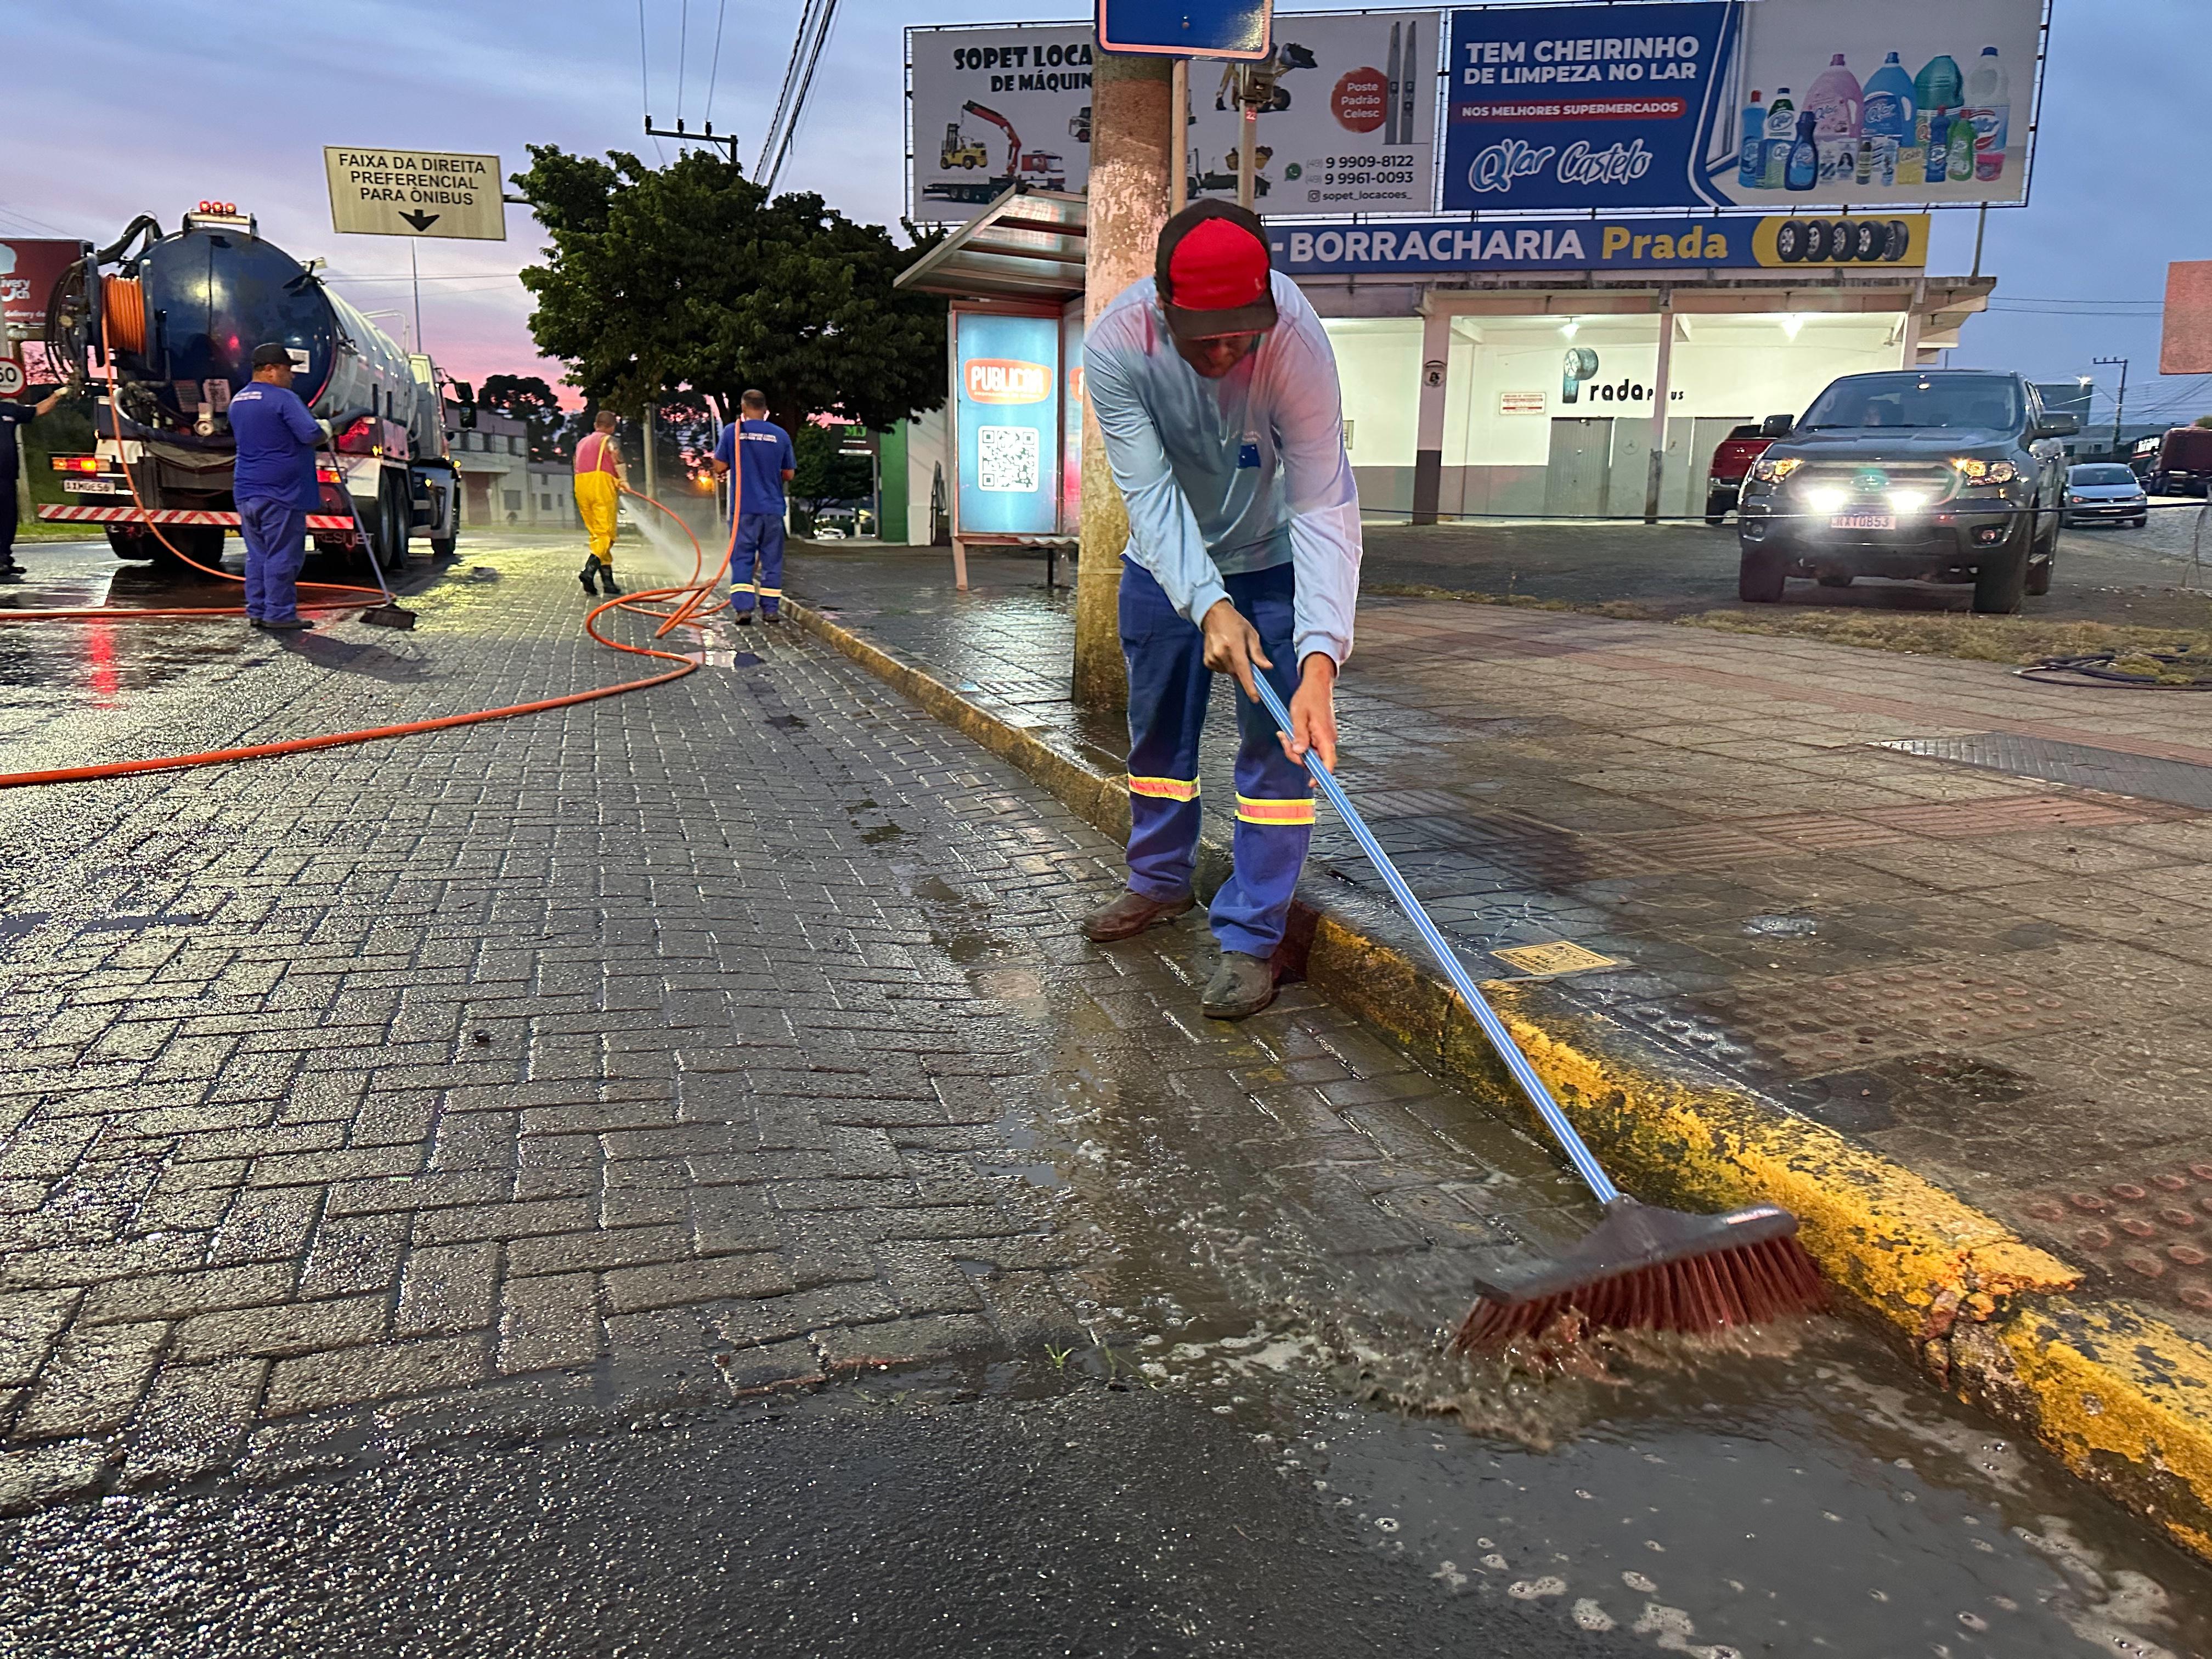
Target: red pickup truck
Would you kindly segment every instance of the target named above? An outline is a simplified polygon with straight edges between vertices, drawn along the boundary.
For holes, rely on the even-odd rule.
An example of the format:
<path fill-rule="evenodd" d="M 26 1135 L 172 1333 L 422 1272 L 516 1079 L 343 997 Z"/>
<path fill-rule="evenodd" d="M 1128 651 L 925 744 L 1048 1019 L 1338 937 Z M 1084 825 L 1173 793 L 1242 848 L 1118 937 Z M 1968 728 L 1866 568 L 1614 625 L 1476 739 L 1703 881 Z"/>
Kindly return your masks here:
<path fill-rule="evenodd" d="M 1710 526 L 1721 526 L 1727 513 L 1736 507 L 1743 480 L 1756 460 L 1771 443 L 1789 435 L 1795 423 L 1791 416 L 1771 416 L 1761 422 L 1735 426 L 1715 450 L 1709 466 L 1705 522 Z"/>

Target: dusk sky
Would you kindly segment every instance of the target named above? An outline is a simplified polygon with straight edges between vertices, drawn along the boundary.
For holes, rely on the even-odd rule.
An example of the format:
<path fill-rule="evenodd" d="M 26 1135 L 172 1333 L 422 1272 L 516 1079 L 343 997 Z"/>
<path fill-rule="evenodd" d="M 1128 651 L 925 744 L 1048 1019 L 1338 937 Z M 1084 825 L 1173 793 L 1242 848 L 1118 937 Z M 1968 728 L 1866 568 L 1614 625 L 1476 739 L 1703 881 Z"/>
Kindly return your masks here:
<path fill-rule="evenodd" d="M 264 234 L 300 257 L 327 255 L 336 284 L 366 311 L 408 306 L 408 250 L 397 240 L 331 233 L 320 155 L 325 143 L 498 153 L 511 173 L 531 141 L 597 153 L 617 147 L 642 152 L 639 0 L 362 0 L 313 7 L 295 0 L 120 0 L 92 12 L 47 0 L 16 0 L 0 23 L 5 60 L 18 68 L 0 179 L 0 233 L 112 239 L 135 213 L 154 212 L 168 229 L 202 196 L 234 200 L 258 215 Z M 1954 362 L 2059 379 L 2095 372 L 2097 356 L 2130 356 L 2130 418 L 2185 418 L 2212 410 L 2212 379 L 2157 376 L 2158 303 L 2167 260 L 2212 258 L 2212 222 L 2197 125 L 2212 80 L 2212 6 L 2205 0 L 2057 0 L 2030 207 L 1990 212 L 1983 270 L 2000 277 L 1993 313 L 1970 323 Z M 856 218 L 895 222 L 902 193 L 902 25 L 1071 16 L 1066 4 L 844 0 L 782 187 L 813 189 Z M 789 54 L 798 5 L 754 0 L 644 0 L 646 63 L 655 118 L 735 131 L 752 162 Z M 428 242 L 420 246 L 428 347 L 455 375 L 561 371 L 538 359 L 526 328 L 529 301 L 513 276 L 539 248 L 534 221 L 510 208 L 507 243 Z M 1938 214 L 1931 270 L 1964 272 L 1972 262 L 1973 215 Z"/>

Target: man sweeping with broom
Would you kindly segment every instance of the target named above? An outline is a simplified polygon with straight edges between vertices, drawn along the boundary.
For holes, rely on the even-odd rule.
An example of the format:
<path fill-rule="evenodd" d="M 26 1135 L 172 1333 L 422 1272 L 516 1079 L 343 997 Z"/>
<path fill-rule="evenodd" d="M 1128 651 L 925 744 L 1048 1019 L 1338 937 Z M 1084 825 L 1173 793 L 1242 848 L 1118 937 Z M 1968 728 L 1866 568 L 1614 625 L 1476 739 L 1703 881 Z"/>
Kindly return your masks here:
<path fill-rule="evenodd" d="M 1188 908 L 1199 817 L 1198 747 L 1213 672 L 1234 673 L 1241 687 L 1234 872 L 1214 899 L 1211 920 L 1224 951 L 1201 1004 L 1207 1015 L 1234 1018 L 1263 1008 L 1274 994 L 1272 963 L 1313 823 L 1312 785 L 1317 784 L 1385 881 L 1468 1012 L 1604 1212 L 1601 1223 L 1555 1259 L 1516 1261 L 1492 1271 L 1452 1340 L 1460 1351 L 1522 1340 L 1570 1342 L 1603 1327 L 1702 1332 L 1818 1308 L 1825 1291 L 1790 1213 L 1771 1204 L 1708 1217 L 1642 1204 L 1614 1184 L 1334 778 L 1334 678 L 1350 647 L 1360 545 L 1356 493 L 1342 445 L 1340 387 L 1325 334 L 1296 286 L 1272 272 L 1261 222 L 1246 210 L 1205 201 L 1171 218 L 1161 234 L 1154 276 L 1117 295 L 1091 328 L 1085 348 L 1090 393 L 1131 524 L 1119 601 L 1130 686 L 1132 826 L 1128 891 L 1087 920 L 1092 939 L 1123 939 Z"/>
<path fill-rule="evenodd" d="M 1318 318 L 1293 283 L 1273 273 L 1261 222 L 1248 210 L 1211 199 L 1194 204 L 1163 228 L 1153 277 L 1132 285 L 1107 307 L 1086 334 L 1084 374 L 1131 525 L 1120 586 L 1120 628 L 1129 677 L 1131 830 L 1127 890 L 1085 922 L 1091 940 L 1121 940 L 1190 909 L 1200 816 L 1199 747 L 1215 672 L 1231 673 L 1240 685 L 1234 872 L 1213 899 L 1210 918 L 1222 955 L 1200 1003 L 1210 1018 L 1243 1018 L 1274 998 L 1273 962 L 1315 821 L 1312 786 L 1301 763 L 1310 749 L 1334 763 L 1334 680 L 1351 647 L 1361 547 L 1357 492 L 1343 443 L 1340 392 L 1333 354 Z M 1288 702 L 1292 723 L 1286 740 L 1255 700 L 1254 675 L 1265 675 Z"/>

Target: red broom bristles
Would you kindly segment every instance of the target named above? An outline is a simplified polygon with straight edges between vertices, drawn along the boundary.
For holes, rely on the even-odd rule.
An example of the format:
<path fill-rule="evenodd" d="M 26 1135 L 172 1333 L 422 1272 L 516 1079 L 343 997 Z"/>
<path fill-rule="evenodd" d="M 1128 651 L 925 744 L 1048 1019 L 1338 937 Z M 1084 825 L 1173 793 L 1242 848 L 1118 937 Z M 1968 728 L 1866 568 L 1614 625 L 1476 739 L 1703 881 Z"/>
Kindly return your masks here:
<path fill-rule="evenodd" d="M 1563 1315 L 1578 1314 L 1584 1328 L 1705 1333 L 1820 1310 L 1826 1295 L 1817 1266 L 1793 1235 L 1635 1269 L 1570 1291 L 1512 1303 L 1481 1298 L 1471 1309 L 1449 1344 L 1454 1353 L 1493 1346 L 1544 1331 Z"/>

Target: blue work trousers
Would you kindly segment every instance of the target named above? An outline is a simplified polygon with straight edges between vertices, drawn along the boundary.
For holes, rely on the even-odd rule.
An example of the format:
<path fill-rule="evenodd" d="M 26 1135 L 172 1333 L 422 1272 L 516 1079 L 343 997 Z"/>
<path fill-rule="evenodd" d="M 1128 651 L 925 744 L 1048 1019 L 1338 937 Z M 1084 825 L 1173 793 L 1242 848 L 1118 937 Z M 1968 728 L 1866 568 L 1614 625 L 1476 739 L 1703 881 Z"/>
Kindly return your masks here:
<path fill-rule="evenodd" d="M 252 498 L 237 502 L 241 537 L 246 545 L 245 577 L 245 611 L 249 620 L 288 621 L 296 618 L 296 582 L 305 559 L 306 511 L 272 498 Z"/>
<path fill-rule="evenodd" d="M 1129 679 L 1131 833 L 1127 854 L 1130 890 L 1150 898 L 1171 899 L 1191 889 L 1200 823 L 1199 754 L 1214 676 L 1204 666 L 1202 629 L 1177 613 L 1154 577 L 1125 557 L 1119 592 L 1119 623 Z M 1223 949 L 1268 958 L 1284 936 L 1288 909 L 1310 842 L 1314 818 L 1312 785 L 1305 769 L 1285 757 L 1270 715 L 1230 682 L 1241 736 L 1234 769 L 1237 799 L 1232 873 L 1213 899 L 1209 921 Z M 1295 690 L 1294 569 L 1290 562 L 1224 578 L 1231 601 L 1255 626 L 1273 667 L 1267 675 L 1287 704 Z"/>
<path fill-rule="evenodd" d="M 757 599 L 763 616 L 776 617 L 780 610 L 786 528 L 781 514 L 744 513 L 733 521 L 730 562 L 731 608 L 739 615 L 751 611 Z"/>

